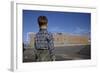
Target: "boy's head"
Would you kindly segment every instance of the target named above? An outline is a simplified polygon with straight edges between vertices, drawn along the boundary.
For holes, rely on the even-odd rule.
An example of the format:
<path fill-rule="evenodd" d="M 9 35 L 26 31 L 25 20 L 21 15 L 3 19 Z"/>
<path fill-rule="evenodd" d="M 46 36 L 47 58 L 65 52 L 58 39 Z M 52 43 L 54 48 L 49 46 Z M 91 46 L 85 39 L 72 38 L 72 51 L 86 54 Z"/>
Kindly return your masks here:
<path fill-rule="evenodd" d="M 47 29 L 47 26 L 48 20 L 46 16 L 39 16 L 38 19 L 39 28 L 42 29 Z"/>

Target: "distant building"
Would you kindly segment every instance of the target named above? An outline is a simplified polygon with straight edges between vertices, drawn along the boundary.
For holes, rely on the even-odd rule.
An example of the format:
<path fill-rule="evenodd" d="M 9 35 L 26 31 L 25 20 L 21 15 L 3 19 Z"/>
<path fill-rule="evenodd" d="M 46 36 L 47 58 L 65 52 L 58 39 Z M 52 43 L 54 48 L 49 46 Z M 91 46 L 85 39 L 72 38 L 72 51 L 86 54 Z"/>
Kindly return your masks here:
<path fill-rule="evenodd" d="M 34 48 L 34 41 L 35 33 L 33 32 L 29 32 L 28 35 L 29 46 L 30 48 Z"/>
<path fill-rule="evenodd" d="M 75 45 L 83 45 L 90 44 L 90 39 L 86 36 L 73 35 L 61 33 L 53 33 L 54 42 L 54 46 L 57 47 L 58 46 L 62 46 Z M 28 33 L 29 42 L 29 46 L 30 48 L 34 48 L 34 41 L 35 33 L 33 32 L 29 32 L 31 33 Z"/>
<path fill-rule="evenodd" d="M 54 42 L 55 46 L 61 46 L 74 45 L 84 45 L 89 44 L 91 43 L 87 40 L 89 40 L 88 37 L 84 36 L 74 35 L 66 34 L 62 33 L 64 34 L 58 33 L 57 33 L 53 35 L 54 37 Z"/>

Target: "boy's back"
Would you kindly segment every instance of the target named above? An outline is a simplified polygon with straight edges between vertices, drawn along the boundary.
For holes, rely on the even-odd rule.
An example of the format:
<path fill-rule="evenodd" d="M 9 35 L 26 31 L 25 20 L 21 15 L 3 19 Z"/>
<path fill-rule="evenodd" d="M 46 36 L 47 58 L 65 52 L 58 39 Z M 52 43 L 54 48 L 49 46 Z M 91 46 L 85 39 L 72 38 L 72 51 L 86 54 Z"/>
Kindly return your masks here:
<path fill-rule="evenodd" d="M 47 18 L 44 16 L 40 16 L 38 19 L 38 21 L 40 29 L 38 33 L 36 34 L 35 38 L 35 42 L 36 56 L 36 61 L 50 61 L 54 60 L 53 56 L 54 58 L 54 46 L 53 39 L 53 35 L 47 31 Z"/>

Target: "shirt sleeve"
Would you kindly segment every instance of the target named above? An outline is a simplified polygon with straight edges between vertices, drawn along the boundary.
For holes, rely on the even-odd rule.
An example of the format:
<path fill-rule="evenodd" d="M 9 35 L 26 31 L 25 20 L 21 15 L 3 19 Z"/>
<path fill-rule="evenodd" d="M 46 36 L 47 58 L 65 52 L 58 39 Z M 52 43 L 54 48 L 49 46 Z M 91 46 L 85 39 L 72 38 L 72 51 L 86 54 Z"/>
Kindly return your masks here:
<path fill-rule="evenodd" d="M 34 48 L 37 49 L 37 44 L 36 43 L 37 41 L 35 36 L 34 39 Z"/>
<path fill-rule="evenodd" d="M 52 34 L 49 34 L 47 39 L 48 43 L 48 49 L 50 50 L 51 54 L 54 54 L 54 39 Z"/>

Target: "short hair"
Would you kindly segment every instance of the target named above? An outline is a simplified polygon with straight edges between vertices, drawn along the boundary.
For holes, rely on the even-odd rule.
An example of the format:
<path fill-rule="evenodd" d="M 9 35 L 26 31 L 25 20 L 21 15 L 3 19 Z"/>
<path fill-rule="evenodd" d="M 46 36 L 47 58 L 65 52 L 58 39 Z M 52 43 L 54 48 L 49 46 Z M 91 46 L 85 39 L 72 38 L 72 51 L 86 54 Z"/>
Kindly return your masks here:
<path fill-rule="evenodd" d="M 40 27 L 44 25 L 46 25 L 47 27 L 48 20 L 46 16 L 40 16 L 38 17 L 38 21 L 39 27 Z"/>

